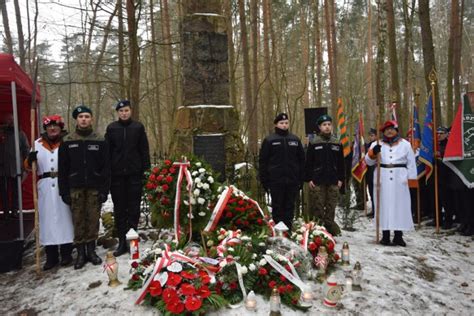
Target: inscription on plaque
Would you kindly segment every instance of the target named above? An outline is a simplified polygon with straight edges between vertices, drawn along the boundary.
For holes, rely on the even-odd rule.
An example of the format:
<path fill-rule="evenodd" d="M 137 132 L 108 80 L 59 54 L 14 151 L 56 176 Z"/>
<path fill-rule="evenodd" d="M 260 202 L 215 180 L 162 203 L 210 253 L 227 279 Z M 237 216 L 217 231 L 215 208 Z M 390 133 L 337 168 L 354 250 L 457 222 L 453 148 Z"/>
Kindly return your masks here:
<path fill-rule="evenodd" d="M 193 138 L 193 153 L 197 156 L 209 163 L 215 172 L 219 173 L 218 180 L 222 182 L 225 178 L 225 163 L 226 159 L 225 154 L 225 144 L 224 135 L 195 135 Z"/>

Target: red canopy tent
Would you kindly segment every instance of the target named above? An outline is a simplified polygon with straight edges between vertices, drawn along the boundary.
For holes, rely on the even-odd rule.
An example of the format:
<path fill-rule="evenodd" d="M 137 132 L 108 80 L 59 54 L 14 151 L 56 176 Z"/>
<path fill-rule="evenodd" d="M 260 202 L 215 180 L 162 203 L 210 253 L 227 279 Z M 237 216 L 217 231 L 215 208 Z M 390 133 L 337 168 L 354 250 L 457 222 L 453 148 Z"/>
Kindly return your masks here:
<path fill-rule="evenodd" d="M 31 79 L 21 68 L 15 61 L 12 55 L 8 54 L 0 54 L 0 118 L 11 112 L 17 119 L 15 122 L 20 130 L 24 131 L 29 140 L 31 133 L 31 109 L 33 90 L 33 83 Z M 33 209 L 32 188 L 31 175 L 22 183 L 22 193 L 23 209 Z M 35 104 L 37 107 L 41 99 L 40 94 L 40 89 L 36 85 L 35 100 Z M 35 135 L 38 135 L 38 124 L 35 124 Z M 14 113 L 15 108 L 17 108 L 17 117 Z M 38 122 L 35 114 L 34 122 Z"/>

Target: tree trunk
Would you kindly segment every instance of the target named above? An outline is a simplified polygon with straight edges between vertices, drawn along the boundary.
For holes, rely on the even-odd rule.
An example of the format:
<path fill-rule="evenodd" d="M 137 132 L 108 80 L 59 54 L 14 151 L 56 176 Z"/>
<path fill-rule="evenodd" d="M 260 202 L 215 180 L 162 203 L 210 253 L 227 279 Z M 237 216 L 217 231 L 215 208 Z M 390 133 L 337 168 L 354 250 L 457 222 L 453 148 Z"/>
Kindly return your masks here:
<path fill-rule="evenodd" d="M 151 30 L 152 44 L 151 48 L 152 54 L 152 63 L 154 84 L 155 86 L 153 89 L 153 99 L 154 101 L 151 107 L 154 108 L 156 107 L 156 117 L 157 121 L 153 129 L 154 130 L 158 129 L 157 134 L 158 147 L 160 150 L 164 150 L 163 135 L 163 130 L 162 126 L 163 124 L 161 114 L 161 102 L 159 92 L 159 87 L 158 83 L 160 82 L 159 77 L 158 65 L 157 42 L 155 21 L 154 10 L 154 1 L 150 0 L 150 10 Z"/>
<path fill-rule="evenodd" d="M 235 52 L 233 36 L 232 13 L 231 0 L 224 0 L 224 15 L 226 16 L 227 34 L 228 47 L 229 63 L 229 83 L 230 101 L 231 105 L 236 106 L 237 104 L 237 94 L 235 74 L 236 71 Z"/>
<path fill-rule="evenodd" d="M 402 6 L 403 10 L 404 28 L 404 49 L 402 69 L 403 87 L 403 100 L 402 104 L 405 106 L 406 112 L 411 113 L 411 101 L 410 94 L 411 96 L 410 87 L 410 75 L 409 71 L 410 67 L 410 60 L 412 59 L 413 53 L 411 50 L 412 40 L 412 25 L 414 12 L 415 0 L 412 0 L 411 11 L 409 12 L 408 0 L 403 0 L 403 4 Z M 407 121 L 410 122 L 410 119 Z"/>
<path fill-rule="evenodd" d="M 421 29 L 422 47 L 423 54 L 424 74 L 427 94 L 431 93 L 431 83 L 429 77 L 430 71 L 435 70 L 436 72 L 435 60 L 435 56 L 432 33 L 431 28 L 429 6 L 429 0 L 419 0 L 419 10 L 418 10 Z M 436 82 L 435 89 L 435 103 L 436 115 L 439 121 L 441 121 L 440 103 L 439 99 L 438 86 L 438 82 Z"/>
<path fill-rule="evenodd" d="M 258 44 L 259 32 L 258 21 L 259 9 L 258 0 L 251 0 L 251 20 L 252 32 L 251 36 L 252 44 L 252 99 L 253 114 L 251 118 L 249 129 L 249 134 L 254 135 L 255 139 L 255 144 L 251 143 L 252 152 L 257 154 L 258 148 L 258 136 L 259 116 L 258 102 L 259 88 L 258 63 Z"/>
<path fill-rule="evenodd" d="M 398 119 L 399 129 L 403 134 L 403 125 L 407 118 L 408 111 L 402 107 L 406 107 L 406 104 L 401 104 L 401 99 L 398 69 L 397 44 L 396 46 L 395 19 L 393 5 L 393 0 L 386 0 L 387 24 L 388 45 L 389 53 L 390 72 L 391 78 L 391 85 L 392 101 L 398 104 L 397 113 L 403 116 Z"/>
<path fill-rule="evenodd" d="M 6 6 L 6 0 L 0 0 L 0 8 L 2 12 L 2 16 L 4 29 L 4 36 L 5 38 L 4 43 L 6 47 L 9 54 L 13 54 L 13 43 L 10 30 L 9 23 L 8 14 Z"/>
<path fill-rule="evenodd" d="M 238 0 L 239 8 L 239 13 L 241 34 L 242 48 L 244 80 L 244 96 L 246 112 L 246 122 L 248 134 L 248 148 L 251 153 L 256 153 L 258 149 L 257 146 L 257 135 L 252 127 L 256 123 L 253 119 L 255 112 L 255 108 L 252 102 L 251 86 L 250 69 L 249 54 L 248 50 L 247 33 L 246 19 L 245 4 L 245 0 Z"/>
<path fill-rule="evenodd" d="M 322 107 L 322 62 L 323 64 L 322 55 L 322 48 L 320 26 L 320 21 L 319 17 L 320 13 L 319 8 L 319 0 L 314 0 L 313 4 L 314 38 L 316 50 L 316 87 L 317 93 L 316 102 L 316 107 Z"/>
<path fill-rule="evenodd" d="M 163 49 L 165 56 L 165 68 L 167 76 L 166 86 L 167 96 L 167 101 L 173 109 L 177 102 L 175 98 L 176 95 L 174 70 L 173 62 L 171 41 L 170 20 L 168 0 L 161 0 L 162 28 L 162 33 L 164 45 Z"/>
<path fill-rule="evenodd" d="M 335 54 L 334 44 L 332 34 L 333 34 L 331 26 L 332 25 L 331 20 L 332 16 L 331 5 L 332 0 L 325 0 L 325 4 L 324 6 L 325 12 L 326 30 L 327 52 L 328 52 L 329 80 L 331 100 L 330 106 L 329 108 L 333 116 L 335 116 L 336 107 L 337 101 L 337 82 L 335 70 L 335 65 L 336 61 L 334 52 Z"/>
<path fill-rule="evenodd" d="M 16 17 L 18 40 L 19 54 L 20 64 L 21 68 L 25 70 L 26 68 L 26 54 L 25 50 L 24 41 L 23 29 L 21 19 L 21 14 L 18 0 L 14 0 L 15 13 Z"/>
<path fill-rule="evenodd" d="M 264 41 L 263 45 L 264 51 L 264 93 L 264 110 L 267 115 L 263 115 L 265 131 L 270 132 L 272 131 L 273 127 L 268 117 L 274 113 L 273 104 L 273 99 L 271 77 L 271 65 L 270 44 L 270 40 L 271 30 L 270 32 L 271 0 L 263 0 L 263 31 Z"/>
<path fill-rule="evenodd" d="M 134 108 L 133 113 L 133 118 L 139 119 L 140 85 L 140 49 L 138 44 L 137 31 L 137 23 L 135 15 L 136 9 L 134 0 L 127 0 L 126 4 L 127 16 L 127 20 L 129 43 L 130 66 L 129 85 L 129 89 L 130 101 Z M 140 6 L 139 2 L 137 2 L 137 6 Z"/>
<path fill-rule="evenodd" d="M 123 4 L 122 0 L 117 0 L 118 12 L 118 49 L 117 47 L 118 53 L 118 70 L 119 74 L 120 94 L 120 98 L 130 97 L 126 93 L 125 77 L 124 54 L 125 45 L 124 36 L 123 10 Z"/>
<path fill-rule="evenodd" d="M 300 2 L 300 16 L 301 38 L 300 43 L 301 41 L 302 59 L 301 65 L 302 87 L 302 92 L 303 94 L 301 111 L 298 113 L 304 113 L 304 108 L 310 106 L 309 94 L 308 83 L 308 77 L 309 55 L 309 49 L 307 25 L 307 17 L 306 6 Z"/>
<path fill-rule="evenodd" d="M 86 104 L 90 106 L 92 105 L 92 97 L 91 84 L 86 82 L 90 81 L 89 66 L 89 61 L 92 42 L 93 35 L 95 26 L 97 22 L 97 12 L 99 8 L 100 2 L 99 0 L 95 5 L 92 0 L 90 2 L 92 9 L 92 15 L 91 19 L 88 23 L 89 27 L 87 34 L 87 39 L 84 35 L 85 45 L 84 55 L 82 60 L 83 64 L 82 69 L 82 80 L 85 85 L 86 90 L 83 94 L 87 99 Z M 84 28 L 84 34 L 86 33 Z"/>
<path fill-rule="evenodd" d="M 383 0 L 378 0 L 377 3 L 378 17 L 377 15 L 378 35 L 377 33 L 378 40 L 378 44 L 376 62 L 376 101 L 379 112 L 379 122 L 377 122 L 377 126 L 382 119 L 383 120 L 385 100 L 385 91 L 384 60 L 385 56 L 386 34 L 386 20 L 384 16 L 384 12 L 383 7 L 384 5 Z"/>
<path fill-rule="evenodd" d="M 375 107 L 373 94 L 374 90 L 372 72 L 373 55 L 372 32 L 372 6 L 369 0 L 367 5 L 368 15 L 368 24 L 367 31 L 368 29 L 367 46 L 367 67 L 366 71 L 367 89 L 367 103 L 365 113 L 367 114 L 367 118 L 369 126 L 375 126 L 375 111 L 373 111 L 374 105 Z"/>
<path fill-rule="evenodd" d="M 461 101 L 461 58 L 462 38 L 463 22 L 464 4 L 464 0 L 461 0 L 461 8 L 456 17 L 457 23 L 456 31 L 453 46 L 454 44 L 453 55 L 453 75 L 454 83 L 453 81 L 454 89 L 454 99 L 455 105 L 458 105 Z M 452 2 L 457 2 L 456 0 Z"/>

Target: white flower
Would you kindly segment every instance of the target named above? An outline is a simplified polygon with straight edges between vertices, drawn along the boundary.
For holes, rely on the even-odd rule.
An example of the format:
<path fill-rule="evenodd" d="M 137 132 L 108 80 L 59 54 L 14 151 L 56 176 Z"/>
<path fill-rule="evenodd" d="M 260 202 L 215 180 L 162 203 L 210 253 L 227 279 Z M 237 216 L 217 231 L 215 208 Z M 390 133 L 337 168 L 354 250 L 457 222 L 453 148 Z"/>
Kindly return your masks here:
<path fill-rule="evenodd" d="M 210 175 L 207 179 L 208 182 L 212 184 L 214 181 L 213 177 L 211 176 Z"/>
<path fill-rule="evenodd" d="M 195 183 L 200 183 L 201 182 L 201 178 L 200 177 L 196 177 L 194 180 Z"/>
<path fill-rule="evenodd" d="M 210 247 L 212 247 L 214 244 L 213 240 L 208 240 L 207 242 L 207 246 Z"/>
<path fill-rule="evenodd" d="M 266 252 L 267 255 L 269 255 L 273 254 L 273 251 L 269 249 L 267 249 Z"/>
<path fill-rule="evenodd" d="M 202 165 L 202 163 L 201 162 L 197 162 L 194 164 L 198 167 L 201 167 Z"/>
<path fill-rule="evenodd" d="M 198 213 L 199 216 L 203 217 L 207 214 L 206 213 L 201 211 L 201 212 Z"/>
<path fill-rule="evenodd" d="M 296 237 L 297 241 L 302 241 L 303 240 L 303 236 L 301 235 L 299 235 Z"/>
<path fill-rule="evenodd" d="M 263 247 L 265 247 L 265 243 L 264 242 L 260 242 L 258 245 L 258 246 Z"/>
<path fill-rule="evenodd" d="M 218 186 L 217 192 L 219 193 L 223 191 L 223 187 L 221 185 L 219 188 Z M 211 183 L 213 183 L 209 181 L 209 178 L 208 181 Z M 221 195 L 217 196 L 220 197 L 220 196 Z"/>
<path fill-rule="evenodd" d="M 160 248 L 158 248 L 154 250 L 154 253 L 157 255 L 161 255 L 162 253 L 162 249 Z"/>
<path fill-rule="evenodd" d="M 249 270 L 251 271 L 255 271 L 256 269 L 256 268 L 255 264 L 251 263 L 249 266 Z"/>
<path fill-rule="evenodd" d="M 218 236 L 218 240 L 223 240 L 225 237 L 226 236 L 221 234 Z"/>
<path fill-rule="evenodd" d="M 280 254 L 277 255 L 277 260 L 285 262 L 287 261 L 287 258 L 284 256 Z"/>
<path fill-rule="evenodd" d="M 205 199 L 200 197 L 197 199 L 198 204 L 203 205 L 205 203 Z"/>
<path fill-rule="evenodd" d="M 189 205 L 189 202 L 186 200 L 185 200 L 182 202 L 186 205 Z"/>
<path fill-rule="evenodd" d="M 203 168 L 199 168 L 201 169 L 198 169 L 199 173 L 204 173 L 207 171 Z"/>
<path fill-rule="evenodd" d="M 262 259 L 259 261 L 259 265 L 262 266 L 266 265 L 267 263 L 268 262 L 264 259 Z"/>
<path fill-rule="evenodd" d="M 204 183 L 203 182 L 202 187 L 204 190 L 208 190 L 210 186 L 209 185 L 208 183 Z"/>
<path fill-rule="evenodd" d="M 255 254 L 252 254 L 251 258 L 254 259 L 256 259 L 257 255 L 258 254 L 253 253 Z"/>
<path fill-rule="evenodd" d="M 196 201 L 194 197 L 191 197 L 191 205 L 195 205 L 196 203 Z"/>
<path fill-rule="evenodd" d="M 192 173 L 192 177 L 193 175 L 194 177 L 198 175 L 198 172 L 197 171 L 193 171 Z"/>
<path fill-rule="evenodd" d="M 234 252 L 234 248 L 232 247 L 230 247 L 226 250 L 229 252 Z"/>
<path fill-rule="evenodd" d="M 246 274 L 247 274 L 248 270 L 249 269 L 245 266 L 241 266 L 241 269 L 240 270 L 243 275 Z"/>
<path fill-rule="evenodd" d="M 219 264 L 220 267 L 222 268 L 226 266 L 227 262 L 226 260 L 222 260 Z"/>
<path fill-rule="evenodd" d="M 248 236 L 242 236 L 241 239 L 243 241 L 248 241 L 252 239 Z"/>
<path fill-rule="evenodd" d="M 195 196 L 199 196 L 200 194 L 200 190 L 196 188 L 193 192 L 193 193 Z"/>
<path fill-rule="evenodd" d="M 202 188 L 203 186 L 204 185 L 200 182 L 199 183 L 198 182 L 196 186 L 198 187 L 196 188 Z"/>

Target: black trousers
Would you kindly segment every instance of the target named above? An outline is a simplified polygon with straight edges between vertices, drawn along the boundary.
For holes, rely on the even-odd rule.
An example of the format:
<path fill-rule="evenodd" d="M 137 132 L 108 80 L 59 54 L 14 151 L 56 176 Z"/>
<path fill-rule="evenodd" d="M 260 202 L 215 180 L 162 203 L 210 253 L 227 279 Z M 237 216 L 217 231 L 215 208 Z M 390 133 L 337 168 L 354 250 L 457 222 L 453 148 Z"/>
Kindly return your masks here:
<path fill-rule="evenodd" d="M 112 176 L 111 187 L 111 193 L 114 206 L 114 218 L 117 231 L 119 237 L 124 237 L 130 228 L 137 230 L 140 214 L 140 206 L 142 195 L 142 175 L 131 175 L 129 176 Z"/>
<path fill-rule="evenodd" d="M 272 208 L 272 216 L 276 225 L 281 221 L 283 221 L 287 227 L 291 230 L 294 213 L 295 202 L 297 195 L 299 191 L 299 187 L 294 185 L 285 185 L 281 186 L 274 186 L 270 187 L 271 200 Z"/>

